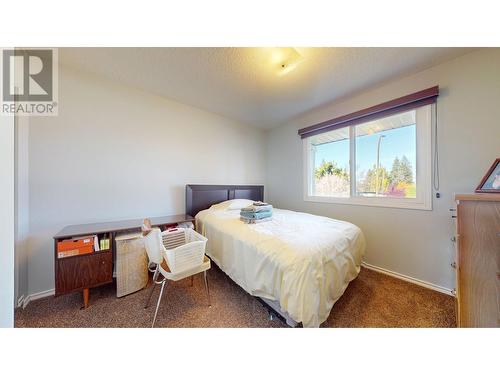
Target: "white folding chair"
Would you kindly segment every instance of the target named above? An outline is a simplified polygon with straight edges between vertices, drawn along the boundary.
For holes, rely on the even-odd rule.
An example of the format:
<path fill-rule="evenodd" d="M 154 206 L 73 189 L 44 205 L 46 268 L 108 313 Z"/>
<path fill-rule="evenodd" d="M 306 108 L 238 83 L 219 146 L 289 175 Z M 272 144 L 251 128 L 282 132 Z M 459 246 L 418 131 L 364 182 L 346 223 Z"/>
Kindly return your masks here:
<path fill-rule="evenodd" d="M 206 272 L 211 266 L 210 259 L 205 256 L 205 247 L 206 239 L 191 229 L 180 229 L 169 232 L 165 232 L 162 238 L 162 234 L 158 228 L 153 228 L 144 238 L 145 247 L 150 261 L 149 269 L 153 274 L 153 285 L 145 307 L 148 308 L 155 286 L 161 283 L 161 290 L 159 295 L 152 325 L 154 327 L 158 312 L 162 296 L 167 280 L 176 281 L 204 272 L 204 282 L 209 306 L 211 307 L 208 283 Z M 158 281 L 160 275 L 164 278 Z"/>

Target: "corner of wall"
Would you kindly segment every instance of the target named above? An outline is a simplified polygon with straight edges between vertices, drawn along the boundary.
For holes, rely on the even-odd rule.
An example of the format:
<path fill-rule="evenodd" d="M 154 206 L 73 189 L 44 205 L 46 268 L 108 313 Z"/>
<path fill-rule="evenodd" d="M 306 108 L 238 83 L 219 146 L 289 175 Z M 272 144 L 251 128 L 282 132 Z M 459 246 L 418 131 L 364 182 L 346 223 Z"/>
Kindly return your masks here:
<path fill-rule="evenodd" d="M 29 248 L 27 245 L 29 230 L 29 117 L 22 117 L 16 116 L 15 119 L 15 214 L 15 300 L 17 305 L 22 305 L 28 294 L 28 266 L 29 258 L 28 254 Z"/>

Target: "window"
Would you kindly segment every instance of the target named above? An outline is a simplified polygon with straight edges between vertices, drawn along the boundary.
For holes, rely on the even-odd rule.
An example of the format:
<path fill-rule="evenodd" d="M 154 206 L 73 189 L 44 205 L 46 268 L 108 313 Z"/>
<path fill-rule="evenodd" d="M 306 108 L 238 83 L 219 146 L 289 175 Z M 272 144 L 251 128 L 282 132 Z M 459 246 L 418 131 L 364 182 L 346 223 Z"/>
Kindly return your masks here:
<path fill-rule="evenodd" d="M 305 200 L 325 202 L 431 210 L 432 206 L 431 189 L 431 133 L 432 103 L 417 108 L 368 121 L 361 122 L 303 138 L 304 148 Z"/>

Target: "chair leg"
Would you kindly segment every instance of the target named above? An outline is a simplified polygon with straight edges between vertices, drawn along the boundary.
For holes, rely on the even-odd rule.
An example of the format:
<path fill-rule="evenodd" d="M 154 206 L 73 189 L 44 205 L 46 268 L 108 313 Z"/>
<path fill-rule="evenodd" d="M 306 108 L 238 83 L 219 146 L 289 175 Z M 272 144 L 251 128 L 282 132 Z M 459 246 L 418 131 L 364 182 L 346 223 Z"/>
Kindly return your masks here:
<path fill-rule="evenodd" d="M 191 276 L 191 287 L 193 287 L 194 283 L 194 276 Z"/>
<path fill-rule="evenodd" d="M 153 276 L 153 285 L 151 289 L 151 291 L 148 298 L 144 308 L 147 309 L 149 306 L 150 301 L 153 294 L 154 290 L 156 286 L 156 280 L 158 275 L 158 271 L 155 271 L 154 275 Z"/>
<path fill-rule="evenodd" d="M 156 308 L 152 325 L 152 328 L 154 328 L 155 320 L 156 322 L 157 315 L 159 308 L 161 300 L 165 285 L 167 281 L 168 280 L 163 280 L 160 293 L 157 304 Z"/>
<path fill-rule="evenodd" d="M 208 305 L 211 306 L 210 296 L 208 282 L 207 278 L 207 274 L 205 270 L 204 272 L 204 279 L 205 287 L 207 295 L 208 301 Z"/>

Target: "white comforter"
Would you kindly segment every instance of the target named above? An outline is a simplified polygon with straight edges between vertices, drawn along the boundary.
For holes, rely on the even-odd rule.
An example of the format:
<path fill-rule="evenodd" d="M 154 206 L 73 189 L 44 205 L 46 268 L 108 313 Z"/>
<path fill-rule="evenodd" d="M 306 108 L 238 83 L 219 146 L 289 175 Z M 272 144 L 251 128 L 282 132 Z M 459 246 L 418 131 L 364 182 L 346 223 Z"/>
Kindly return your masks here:
<path fill-rule="evenodd" d="M 365 246 L 364 236 L 358 227 L 350 223 L 313 215 L 286 210 L 274 209 L 272 221 L 255 224 L 245 224 L 239 220 L 239 210 L 218 209 L 214 206 L 195 215 L 197 228 L 207 239 L 207 253 L 219 267 L 249 294 L 278 301 L 282 308 L 297 322 L 302 322 L 304 327 L 317 327 L 328 318 L 331 308 L 344 292 L 348 284 L 358 275 Z"/>

